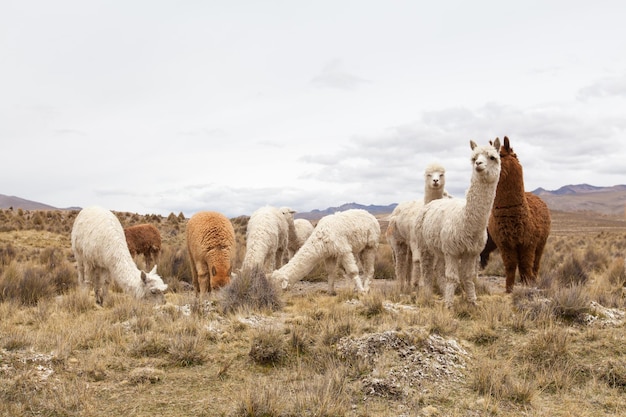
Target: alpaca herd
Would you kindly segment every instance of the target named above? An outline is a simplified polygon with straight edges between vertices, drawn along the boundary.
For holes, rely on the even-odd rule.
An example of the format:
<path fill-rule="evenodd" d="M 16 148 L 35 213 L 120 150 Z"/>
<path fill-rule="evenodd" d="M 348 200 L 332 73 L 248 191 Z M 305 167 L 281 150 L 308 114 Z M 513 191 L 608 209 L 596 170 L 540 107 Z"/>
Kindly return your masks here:
<path fill-rule="evenodd" d="M 445 167 L 435 163 L 428 165 L 424 173 L 424 199 L 400 203 L 391 213 L 385 236 L 391 247 L 396 278 L 403 292 L 420 291 L 429 296 L 437 285 L 446 307 L 452 307 L 456 288 L 462 284 L 468 303 L 477 304 L 475 282 L 479 265 L 485 268 L 491 251 L 499 249 L 506 271 L 506 292 L 512 292 L 517 267 L 522 283 L 532 285 L 536 280 L 543 250 L 550 231 L 550 211 L 539 197 L 524 191 L 522 166 L 505 136 L 502 145 L 498 139 L 483 147 L 470 140 L 471 180 L 464 198 L 454 198 L 445 191 Z M 186 244 L 195 292 L 199 295 L 207 294 L 229 284 L 239 273 L 261 271 L 284 289 L 302 279 L 319 264 L 325 264 L 330 295 L 334 293 L 334 284 L 340 273 L 353 282 L 357 293 L 367 293 L 374 275 L 375 261 L 381 237 L 381 228 L 378 219 L 365 210 L 354 209 L 325 216 L 315 226 L 307 220 L 294 218 L 294 211 L 288 207 L 263 206 L 251 214 L 247 225 L 245 254 L 239 271 L 233 271 L 237 240 L 231 220 L 218 212 L 204 211 L 193 214 L 186 226 Z M 79 282 L 93 287 L 97 304 L 102 305 L 106 295 L 108 283 L 114 281 L 126 292 L 137 298 L 163 302 L 167 286 L 156 272 L 162 239 L 156 227 L 146 224 L 124 228 L 112 212 L 98 206 L 82 209 L 75 220 L 71 234 L 72 250 L 77 262 Z M 146 267 L 154 266 L 150 272 L 140 271 L 133 258 L 143 254 Z"/>

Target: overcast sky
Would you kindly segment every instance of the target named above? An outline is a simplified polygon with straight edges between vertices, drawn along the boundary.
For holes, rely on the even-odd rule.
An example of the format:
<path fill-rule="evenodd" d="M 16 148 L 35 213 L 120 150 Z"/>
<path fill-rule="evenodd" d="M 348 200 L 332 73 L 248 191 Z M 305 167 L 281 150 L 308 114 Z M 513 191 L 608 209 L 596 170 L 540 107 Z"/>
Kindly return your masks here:
<path fill-rule="evenodd" d="M 280 1 L 0 0 L 0 192 L 59 207 L 101 205 L 112 210 L 162 214 L 216 210 L 230 216 L 249 214 L 263 205 L 288 206 L 303 212 L 352 202 L 383 205 L 423 197 L 423 170 L 430 162 L 439 162 L 447 168 L 447 189 L 461 198 L 470 183 L 469 140 L 482 144 L 507 134 L 524 167 L 526 191 L 583 183 L 606 187 L 626 182 L 626 1 L 603 1 L 367 1 Z"/>

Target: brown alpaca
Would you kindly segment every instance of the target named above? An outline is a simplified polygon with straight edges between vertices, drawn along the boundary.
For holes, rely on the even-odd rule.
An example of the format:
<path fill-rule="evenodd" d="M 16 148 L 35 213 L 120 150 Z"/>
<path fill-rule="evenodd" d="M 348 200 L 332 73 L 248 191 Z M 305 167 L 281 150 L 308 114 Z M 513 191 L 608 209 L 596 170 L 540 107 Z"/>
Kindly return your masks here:
<path fill-rule="evenodd" d="M 161 248 L 161 236 L 157 228 L 151 224 L 138 224 L 140 225 L 130 226 L 125 228 L 124 231 L 128 248 L 132 256 L 135 257 L 138 253 L 144 256 L 146 267 L 148 269 L 157 263 Z"/>
<path fill-rule="evenodd" d="M 524 190 L 523 171 L 517 157 L 510 145 L 508 137 L 504 137 L 503 144 L 500 149 L 501 165 L 501 171 L 494 202 L 490 216 L 488 226 L 489 234 L 500 251 L 506 272 L 506 293 L 512 292 L 515 280 L 516 269 L 519 268 L 520 280 L 525 284 L 534 284 L 538 275 L 541 258 L 550 231 L 551 223 L 550 211 L 544 201 L 537 196 Z"/>

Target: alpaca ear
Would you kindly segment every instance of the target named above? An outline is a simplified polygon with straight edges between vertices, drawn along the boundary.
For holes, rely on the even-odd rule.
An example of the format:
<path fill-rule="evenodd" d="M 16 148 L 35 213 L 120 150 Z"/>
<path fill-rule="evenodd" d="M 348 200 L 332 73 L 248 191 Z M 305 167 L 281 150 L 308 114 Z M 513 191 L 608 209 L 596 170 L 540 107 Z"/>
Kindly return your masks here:
<path fill-rule="evenodd" d="M 504 140 L 504 148 L 508 151 L 512 151 L 511 147 L 510 149 L 510 144 L 509 140 L 507 136 L 505 136 L 503 142 Z"/>
<path fill-rule="evenodd" d="M 156 274 L 157 272 L 157 265 L 154 265 L 154 266 L 150 272 L 148 273 L 151 274 Z"/>
<path fill-rule="evenodd" d="M 470 145 L 472 150 L 478 145 L 472 140 L 470 140 Z"/>
<path fill-rule="evenodd" d="M 144 284 L 147 282 L 147 278 L 145 272 L 143 271 L 141 271 L 141 276 L 140 274 L 141 279 Z"/>
<path fill-rule="evenodd" d="M 499 138 L 496 138 L 494 141 L 493 145 L 495 149 L 499 151 L 500 149 L 500 142 Z"/>

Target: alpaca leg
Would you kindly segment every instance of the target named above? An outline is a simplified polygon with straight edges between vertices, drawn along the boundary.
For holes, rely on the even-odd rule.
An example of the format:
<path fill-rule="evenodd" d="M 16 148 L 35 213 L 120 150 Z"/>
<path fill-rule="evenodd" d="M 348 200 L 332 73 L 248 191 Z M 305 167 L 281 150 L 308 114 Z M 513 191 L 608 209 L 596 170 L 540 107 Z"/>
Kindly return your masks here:
<path fill-rule="evenodd" d="M 196 275 L 196 279 L 194 282 L 194 286 L 196 289 L 196 294 L 203 294 L 207 293 L 211 291 L 209 270 L 209 266 L 207 260 L 205 260 L 195 262 Z"/>
<path fill-rule="evenodd" d="M 337 259 L 333 258 L 329 258 L 325 260 L 325 266 L 328 277 L 328 291 L 330 295 L 336 295 L 335 291 L 334 286 L 338 273 L 340 266 Z"/>
<path fill-rule="evenodd" d="M 534 259 L 535 255 L 534 249 L 530 248 L 521 248 L 519 254 L 519 266 L 520 280 L 526 285 L 532 285 L 536 282 L 535 276 L 533 272 Z"/>
<path fill-rule="evenodd" d="M 94 268 L 90 270 L 90 274 L 92 278 L 93 285 L 96 302 L 98 305 L 102 306 L 107 293 L 108 279 L 106 278 L 106 274 L 104 270 L 100 268 Z"/>
<path fill-rule="evenodd" d="M 471 303 L 475 305 L 477 304 L 477 298 L 475 288 L 475 281 L 477 273 L 477 269 L 478 261 L 474 256 L 469 256 L 463 258 L 460 265 L 459 272 L 461 275 L 461 282 L 463 283 L 467 299 Z"/>
<path fill-rule="evenodd" d="M 77 263 L 78 281 L 79 285 L 84 286 L 87 282 L 88 277 L 85 274 L 85 266 L 82 260 L 83 259 L 77 259 Z"/>
<path fill-rule="evenodd" d="M 539 277 L 539 272 L 541 260 L 544 249 L 547 239 L 542 239 L 537 245 L 535 249 L 535 253 L 533 267 L 533 273 L 536 279 L 537 278 Z"/>
<path fill-rule="evenodd" d="M 451 308 L 453 305 L 454 295 L 456 288 L 459 283 L 459 261 L 452 256 L 448 255 L 445 255 L 445 271 L 446 285 L 444 291 L 444 300 L 446 307 Z"/>
<path fill-rule="evenodd" d="M 487 237 L 487 241 L 483 250 L 480 255 L 480 267 L 481 269 L 485 269 L 489 261 L 490 253 L 497 249 L 497 247 L 490 234 L 488 232 Z"/>
<path fill-rule="evenodd" d="M 350 279 L 354 280 L 357 291 L 362 293 L 366 292 L 366 291 L 359 275 L 359 270 L 354 256 L 351 252 L 338 257 L 339 261 L 344 271 L 346 276 Z"/>
<path fill-rule="evenodd" d="M 445 291 L 446 284 L 445 271 L 445 262 L 443 256 L 436 256 L 434 259 L 433 270 L 434 272 L 433 277 L 435 277 L 436 281 L 431 283 L 433 290 L 437 289 L 442 295 Z"/>
<path fill-rule="evenodd" d="M 400 287 L 403 292 L 407 289 L 407 270 L 408 268 L 406 263 L 407 255 L 408 255 L 407 246 L 403 244 L 397 244 L 395 254 L 395 268 L 396 278 L 400 283 Z"/>
<path fill-rule="evenodd" d="M 151 265 L 149 269 L 151 269 L 154 265 L 158 265 L 160 258 L 161 253 L 160 250 L 156 250 L 158 251 L 154 251 L 152 254 L 153 265 Z"/>
<path fill-rule="evenodd" d="M 364 281 L 363 283 L 364 289 L 367 293 L 369 290 L 371 281 L 374 277 L 375 265 L 376 249 L 368 247 L 361 252 L 360 257 L 361 262 L 363 270 Z"/>
<path fill-rule="evenodd" d="M 421 276 L 418 281 L 420 290 L 427 288 L 432 292 L 432 289 L 435 271 L 435 260 L 434 256 L 430 251 L 424 250 L 420 250 L 418 258 L 420 260 L 416 262 L 415 255 L 413 261 L 413 266 L 414 276 L 419 267 L 419 269 L 421 272 Z"/>
<path fill-rule="evenodd" d="M 515 276 L 518 262 L 517 261 L 517 252 L 508 248 L 502 248 L 501 251 L 502 259 L 505 267 L 506 281 L 506 292 L 511 294 L 515 281 Z"/>
<path fill-rule="evenodd" d="M 419 267 L 415 268 L 418 272 L 414 273 L 413 257 L 410 246 L 407 251 L 406 257 L 404 261 L 406 270 L 405 274 L 408 285 L 408 290 L 411 291 L 415 290 L 418 286 L 418 283 L 421 276 L 420 272 Z"/>

